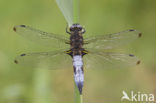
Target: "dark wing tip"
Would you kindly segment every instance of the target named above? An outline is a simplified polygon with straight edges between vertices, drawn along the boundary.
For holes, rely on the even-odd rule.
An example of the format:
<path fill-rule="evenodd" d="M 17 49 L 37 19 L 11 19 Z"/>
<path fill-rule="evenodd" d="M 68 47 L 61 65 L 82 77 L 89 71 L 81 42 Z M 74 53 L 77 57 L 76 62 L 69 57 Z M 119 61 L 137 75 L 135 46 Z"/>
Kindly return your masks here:
<path fill-rule="evenodd" d="M 26 54 L 22 54 L 19 56 L 26 56 Z"/>
<path fill-rule="evenodd" d="M 20 25 L 20 27 L 27 27 L 24 25 Z"/>
<path fill-rule="evenodd" d="M 13 29 L 16 33 L 16 27 L 13 27 Z"/>
<path fill-rule="evenodd" d="M 14 60 L 14 63 L 18 64 L 18 61 L 16 60 Z"/>
<path fill-rule="evenodd" d="M 139 65 L 141 63 L 140 59 L 139 62 L 138 60 L 136 64 Z"/>
<path fill-rule="evenodd" d="M 139 59 L 136 63 L 136 65 L 139 65 L 141 62 Z M 131 54 L 128 55 L 131 57 L 135 57 L 135 55 Z"/>
<path fill-rule="evenodd" d="M 133 54 L 129 54 L 129 56 L 134 57 L 134 55 Z"/>
<path fill-rule="evenodd" d="M 134 29 L 129 29 L 129 31 L 137 31 Z"/>
<path fill-rule="evenodd" d="M 138 34 L 139 39 L 142 35 L 142 33 L 138 33 Z M 129 29 L 130 33 L 132 31 L 137 31 L 134 29 Z"/>
<path fill-rule="evenodd" d="M 139 39 L 142 35 L 142 33 L 139 33 L 138 35 Z"/>
<path fill-rule="evenodd" d="M 17 27 L 27 27 L 24 25 L 17 25 L 19 26 L 14 26 L 13 29 L 16 33 Z"/>

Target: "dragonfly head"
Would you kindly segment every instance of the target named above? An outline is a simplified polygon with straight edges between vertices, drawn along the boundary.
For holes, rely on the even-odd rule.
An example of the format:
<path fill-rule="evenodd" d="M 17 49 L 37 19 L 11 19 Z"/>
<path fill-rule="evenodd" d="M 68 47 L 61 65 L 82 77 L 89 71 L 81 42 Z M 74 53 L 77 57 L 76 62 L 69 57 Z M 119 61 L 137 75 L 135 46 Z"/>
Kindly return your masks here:
<path fill-rule="evenodd" d="M 80 33 L 83 29 L 83 27 L 79 24 L 74 24 L 69 28 L 71 32 L 79 31 L 78 32 L 80 31 Z"/>

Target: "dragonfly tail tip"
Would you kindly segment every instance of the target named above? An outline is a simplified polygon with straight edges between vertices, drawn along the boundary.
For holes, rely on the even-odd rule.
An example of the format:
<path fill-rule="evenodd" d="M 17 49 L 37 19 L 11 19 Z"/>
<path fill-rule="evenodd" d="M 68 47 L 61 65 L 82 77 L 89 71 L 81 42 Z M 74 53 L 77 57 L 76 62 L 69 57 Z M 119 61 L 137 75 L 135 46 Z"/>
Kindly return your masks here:
<path fill-rule="evenodd" d="M 80 93 L 81 96 L 82 94 L 83 83 L 78 83 L 77 86 Z"/>
<path fill-rule="evenodd" d="M 82 88 L 79 88 L 80 95 L 82 95 Z"/>

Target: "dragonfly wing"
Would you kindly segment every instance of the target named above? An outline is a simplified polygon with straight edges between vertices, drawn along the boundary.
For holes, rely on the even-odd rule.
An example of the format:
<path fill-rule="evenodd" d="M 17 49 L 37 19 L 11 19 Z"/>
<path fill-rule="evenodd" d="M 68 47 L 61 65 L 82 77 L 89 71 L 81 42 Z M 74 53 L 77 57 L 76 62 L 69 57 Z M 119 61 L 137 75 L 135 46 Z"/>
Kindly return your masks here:
<path fill-rule="evenodd" d="M 128 67 L 133 66 L 139 64 L 140 62 L 138 58 L 132 54 L 117 53 L 115 52 L 95 52 L 89 51 L 89 53 L 84 56 L 84 63 L 86 68 L 89 68 L 98 69 L 96 68 L 100 69 L 98 68 L 103 69 L 111 69 L 126 68 L 130 68 Z"/>
<path fill-rule="evenodd" d="M 25 67 L 34 68 L 41 68 L 54 69 L 69 68 L 67 67 L 72 66 L 72 58 L 67 54 L 63 51 L 51 51 L 53 52 L 48 52 L 32 53 L 28 53 L 22 54 L 16 57 L 14 62 L 17 64 L 19 64 Z"/>
<path fill-rule="evenodd" d="M 139 31 L 135 30 L 134 30 L 130 29 L 132 30 L 123 31 L 118 33 L 103 35 L 92 37 L 85 40 L 86 45 L 83 46 L 89 48 L 104 49 L 102 50 L 107 49 L 111 49 L 119 47 L 127 44 L 130 43 L 136 39 L 140 37 L 141 37 L 141 33 Z"/>
<path fill-rule="evenodd" d="M 68 45 L 64 43 L 68 42 L 68 39 L 62 35 L 59 35 L 51 33 L 44 32 L 30 27 L 28 26 L 23 25 L 19 25 L 14 27 L 14 31 L 21 35 L 25 38 L 30 40 L 39 44 L 45 44 L 46 46 L 55 47 L 57 48 L 61 46 L 61 48 L 64 47 L 68 47 Z"/>

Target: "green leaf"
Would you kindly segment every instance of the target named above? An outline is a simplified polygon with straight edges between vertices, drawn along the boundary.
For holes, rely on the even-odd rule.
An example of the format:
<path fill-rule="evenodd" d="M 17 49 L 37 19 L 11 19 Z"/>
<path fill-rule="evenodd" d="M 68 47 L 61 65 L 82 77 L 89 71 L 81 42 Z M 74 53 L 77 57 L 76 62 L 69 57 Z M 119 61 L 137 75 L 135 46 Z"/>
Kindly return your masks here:
<path fill-rule="evenodd" d="M 56 0 L 57 4 L 64 16 L 68 24 L 68 26 L 71 26 L 73 23 L 73 0 Z"/>

